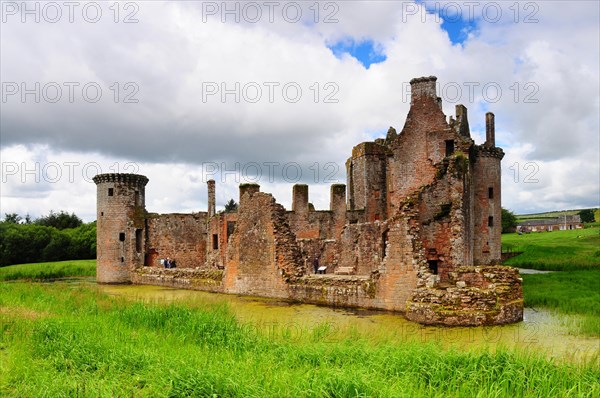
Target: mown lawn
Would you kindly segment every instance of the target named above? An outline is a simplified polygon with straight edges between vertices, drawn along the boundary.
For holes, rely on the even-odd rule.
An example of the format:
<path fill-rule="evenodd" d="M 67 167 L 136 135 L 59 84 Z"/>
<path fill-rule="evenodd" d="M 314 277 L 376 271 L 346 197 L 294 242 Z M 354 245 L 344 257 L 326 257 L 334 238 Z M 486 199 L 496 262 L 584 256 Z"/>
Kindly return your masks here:
<path fill-rule="evenodd" d="M 143 303 L 109 296 L 90 286 L 79 284 L 59 284 L 15 282 L 0 284 L 0 300 L 2 335 L 0 342 L 0 395 L 10 397 L 275 397 L 594 397 L 600 396 L 600 367 L 596 360 L 583 364 L 557 363 L 526 351 L 468 352 L 446 350 L 435 344 L 387 341 L 375 344 L 366 336 L 355 334 L 339 341 L 326 341 L 319 336 L 328 326 L 316 327 L 292 341 L 271 338 L 241 326 L 225 305 L 200 305 L 179 300 L 176 304 Z"/>
<path fill-rule="evenodd" d="M 22 279 L 33 280 L 44 280 L 68 277 L 83 277 L 96 275 L 96 260 L 72 260 L 68 261 L 23 264 L 0 267 L 0 281 L 5 281 Z"/>
<path fill-rule="evenodd" d="M 533 233 L 520 235 L 515 233 L 502 235 L 502 243 L 503 249 L 509 248 L 514 251 L 518 251 L 523 253 L 506 261 L 505 264 L 517 267 L 544 270 L 566 271 L 592 269 L 600 269 L 600 227 L 595 226 L 587 229 Z"/>

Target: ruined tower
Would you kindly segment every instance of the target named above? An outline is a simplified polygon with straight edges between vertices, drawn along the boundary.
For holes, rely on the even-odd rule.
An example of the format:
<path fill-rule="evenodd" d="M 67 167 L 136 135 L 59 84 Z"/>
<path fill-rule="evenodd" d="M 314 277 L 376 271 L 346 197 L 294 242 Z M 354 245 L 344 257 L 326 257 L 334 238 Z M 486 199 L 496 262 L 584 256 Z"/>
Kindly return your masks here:
<path fill-rule="evenodd" d="M 102 174 L 94 177 L 93 181 L 97 184 L 97 283 L 130 283 L 130 270 L 144 266 L 145 238 L 145 187 L 149 179 L 143 175 L 131 174 Z"/>
<path fill-rule="evenodd" d="M 486 264 L 499 263 L 501 258 L 501 161 L 504 155 L 502 149 L 495 146 L 495 118 L 493 113 L 489 112 L 486 115 L 486 140 L 484 144 L 475 146 L 475 160 L 473 168 L 474 203 L 474 248 L 473 252 L 475 264 Z"/>

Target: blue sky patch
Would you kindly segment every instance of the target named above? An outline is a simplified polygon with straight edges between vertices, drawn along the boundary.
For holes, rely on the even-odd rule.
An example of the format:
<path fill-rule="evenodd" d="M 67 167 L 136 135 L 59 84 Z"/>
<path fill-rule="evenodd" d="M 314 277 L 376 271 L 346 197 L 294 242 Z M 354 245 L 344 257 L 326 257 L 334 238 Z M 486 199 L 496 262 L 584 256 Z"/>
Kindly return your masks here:
<path fill-rule="evenodd" d="M 452 2 L 450 3 L 437 3 L 433 6 L 426 6 L 428 13 L 435 14 L 443 21 L 441 25 L 442 29 L 448 33 L 450 39 L 453 44 L 461 44 L 468 39 L 469 34 L 477 31 L 477 14 L 467 7 L 463 7 L 458 3 Z M 417 2 L 422 3 L 422 1 Z"/>
<path fill-rule="evenodd" d="M 450 39 L 453 44 L 461 44 L 468 39 L 469 34 L 476 30 L 477 24 L 475 20 L 467 20 L 461 19 L 457 20 L 448 18 L 447 20 L 445 19 L 441 26 L 448 34 Z"/>
<path fill-rule="evenodd" d="M 358 43 L 352 39 L 347 39 L 336 42 L 332 45 L 327 46 L 337 58 L 341 58 L 345 52 L 355 58 L 365 66 L 368 70 L 371 64 L 383 62 L 387 59 L 386 55 L 382 53 L 380 48 L 376 48 L 376 44 L 371 40 L 364 40 Z"/>

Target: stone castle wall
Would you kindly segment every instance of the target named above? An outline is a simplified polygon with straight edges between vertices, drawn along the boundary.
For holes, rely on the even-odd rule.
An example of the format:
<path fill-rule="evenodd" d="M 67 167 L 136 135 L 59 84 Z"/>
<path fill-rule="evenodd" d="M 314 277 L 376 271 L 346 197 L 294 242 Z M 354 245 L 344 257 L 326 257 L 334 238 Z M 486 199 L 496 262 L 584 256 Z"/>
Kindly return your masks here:
<path fill-rule="evenodd" d="M 268 297 L 327 305 L 381 309 L 403 312 L 410 319 L 427 324 L 476 325 L 515 322 L 522 319 L 522 298 L 521 281 L 517 271 L 507 267 L 493 266 L 500 260 L 500 162 L 504 154 L 495 144 L 494 114 L 486 114 L 486 142 L 476 146 L 470 136 L 466 107 L 456 105 L 456 114 L 447 119 L 435 90 L 435 76 L 411 80 L 411 106 L 401 133 L 390 127 L 386 137 L 357 145 L 346 163 L 348 184 L 331 186 L 330 209 L 317 211 L 310 205 L 309 186 L 297 183 L 292 189 L 292 209 L 286 210 L 256 184 L 241 184 L 238 211 L 215 213 L 215 181 L 208 181 L 208 213 L 156 215 L 145 213 L 143 188 L 147 180 L 142 176 L 100 175 L 95 178 L 98 188 L 98 280 L 102 282 L 128 282 Z M 174 270 L 160 268 L 158 260 L 166 257 L 176 258 L 178 267 Z M 115 200 L 106 197 L 110 186 L 120 193 Z M 327 268 L 323 274 L 314 274 L 315 262 Z M 123 241 L 114 240 L 120 231 L 124 232 Z"/>
<path fill-rule="evenodd" d="M 151 214 L 147 216 L 146 227 L 147 238 L 145 266 L 156 267 L 161 267 L 160 260 L 166 258 L 175 259 L 177 268 L 189 268 L 204 267 L 206 262 L 207 222 L 207 213 L 194 213 L 192 214 Z"/>

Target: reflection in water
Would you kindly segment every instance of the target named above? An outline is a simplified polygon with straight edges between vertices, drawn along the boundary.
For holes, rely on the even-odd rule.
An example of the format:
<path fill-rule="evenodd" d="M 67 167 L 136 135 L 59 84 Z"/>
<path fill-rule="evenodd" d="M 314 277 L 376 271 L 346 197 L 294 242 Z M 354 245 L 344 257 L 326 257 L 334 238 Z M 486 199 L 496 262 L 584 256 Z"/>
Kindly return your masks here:
<path fill-rule="evenodd" d="M 367 339 L 374 342 L 393 341 L 435 342 L 447 348 L 455 348 L 459 350 L 482 349 L 494 350 L 498 348 L 519 348 L 525 351 L 542 353 L 548 357 L 572 361 L 600 359 L 600 339 L 577 335 L 572 332 L 572 326 L 578 321 L 576 316 L 559 315 L 549 310 L 525 308 L 524 322 L 510 325 L 471 328 L 461 327 L 440 327 L 424 326 L 404 319 L 401 315 L 387 312 L 356 309 L 334 308 L 304 304 L 297 304 L 262 298 L 229 295 L 142 285 L 97 285 L 106 294 L 150 302 L 164 303 L 183 300 L 187 303 L 200 306 L 221 305 L 226 303 L 242 325 L 274 339 L 317 339 L 321 341 L 339 341 L 349 337 Z"/>

